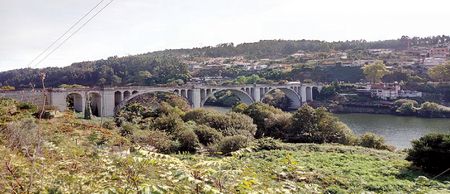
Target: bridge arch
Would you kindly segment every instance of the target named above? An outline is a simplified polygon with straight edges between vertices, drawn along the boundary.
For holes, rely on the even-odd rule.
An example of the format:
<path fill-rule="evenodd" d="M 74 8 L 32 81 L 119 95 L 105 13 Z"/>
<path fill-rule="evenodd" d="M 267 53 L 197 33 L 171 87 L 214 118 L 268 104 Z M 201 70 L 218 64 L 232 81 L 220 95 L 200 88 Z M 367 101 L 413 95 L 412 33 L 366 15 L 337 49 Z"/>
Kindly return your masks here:
<path fill-rule="evenodd" d="M 277 89 L 282 91 L 290 101 L 291 103 L 289 109 L 297 109 L 301 107 L 301 99 L 300 95 L 293 90 L 294 89 L 288 88 L 271 88 L 271 89 L 264 93 L 263 98 L 260 100 L 262 101 L 266 95 L 273 91 L 277 90 Z"/>
<path fill-rule="evenodd" d="M 181 95 L 176 91 L 148 91 L 144 92 L 140 92 L 133 94 L 130 96 L 126 98 L 117 105 L 114 108 L 114 115 L 116 115 L 118 111 L 124 107 L 133 99 L 137 97 L 149 94 L 155 94 L 159 93 L 168 94 L 173 94 L 183 98 L 184 99 L 185 99 L 188 104 L 192 107 L 192 102 L 188 99 L 185 97 Z"/>
<path fill-rule="evenodd" d="M 118 106 L 116 105 L 120 104 L 121 101 L 123 101 L 123 96 L 121 91 L 116 91 L 114 94 L 114 106 Z"/>
<path fill-rule="evenodd" d="M 124 91 L 123 94 L 123 98 L 124 100 L 130 97 L 131 96 L 131 92 L 129 91 Z"/>
<path fill-rule="evenodd" d="M 75 92 L 71 92 L 73 93 L 69 93 L 66 97 L 66 100 L 67 106 L 70 110 L 71 107 L 76 112 L 83 112 L 84 110 L 84 99 L 82 94 Z"/>
<path fill-rule="evenodd" d="M 104 116 L 103 115 L 103 108 L 102 95 L 98 92 L 89 92 L 87 96 L 89 104 L 91 111 L 92 114 L 98 117 Z"/>
<path fill-rule="evenodd" d="M 230 92 L 238 97 L 242 103 L 248 104 L 248 105 L 253 103 L 254 101 L 252 97 L 247 93 L 241 89 L 242 90 L 236 89 L 212 89 L 209 93 L 205 98 L 201 100 L 201 102 L 200 106 L 203 107 L 206 102 L 209 98 L 214 97 L 215 94 L 219 92 L 226 91 L 230 91 Z"/>

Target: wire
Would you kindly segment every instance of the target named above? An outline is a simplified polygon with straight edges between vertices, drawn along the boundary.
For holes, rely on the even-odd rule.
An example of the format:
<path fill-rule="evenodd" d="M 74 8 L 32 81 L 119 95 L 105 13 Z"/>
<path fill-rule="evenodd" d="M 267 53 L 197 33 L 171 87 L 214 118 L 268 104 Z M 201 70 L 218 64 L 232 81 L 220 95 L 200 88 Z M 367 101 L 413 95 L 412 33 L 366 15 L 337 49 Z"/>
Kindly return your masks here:
<path fill-rule="evenodd" d="M 45 53 L 59 41 L 68 33 L 77 25 L 85 18 L 94 10 L 105 0 L 102 0 L 98 3 L 91 9 L 85 14 L 77 21 L 67 30 L 53 42 L 43 51 L 29 62 L 28 67 L 29 67 L 39 58 Z"/>
<path fill-rule="evenodd" d="M 56 47 L 52 50 L 46 55 L 37 63 L 34 65 L 36 66 L 38 65 L 45 60 L 53 53 L 58 49 L 66 42 L 77 33 L 93 19 L 99 14 L 115 0 L 112 0 L 108 3 L 92 16 L 78 28 L 69 36 L 65 39 Z"/>

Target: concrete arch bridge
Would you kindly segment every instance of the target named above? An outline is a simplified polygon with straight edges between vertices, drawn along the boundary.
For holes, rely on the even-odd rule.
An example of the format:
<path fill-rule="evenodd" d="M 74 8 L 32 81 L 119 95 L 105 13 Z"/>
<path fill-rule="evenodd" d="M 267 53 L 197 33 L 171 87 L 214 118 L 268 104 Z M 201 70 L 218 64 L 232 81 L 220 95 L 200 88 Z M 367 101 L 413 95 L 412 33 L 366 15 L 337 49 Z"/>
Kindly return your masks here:
<path fill-rule="evenodd" d="M 190 85 L 174 87 L 153 87 L 141 86 L 119 87 L 91 88 L 72 88 L 68 89 L 58 88 L 48 89 L 48 103 L 61 111 L 68 110 L 68 104 L 67 99 L 71 98 L 72 107 L 79 112 L 84 112 L 87 102 L 89 102 L 94 115 L 99 116 L 114 116 L 115 111 L 126 105 L 128 101 L 138 96 L 150 93 L 165 92 L 175 94 L 185 98 L 190 103 L 193 108 L 203 107 L 208 98 L 212 97 L 216 93 L 222 91 L 229 91 L 238 97 L 241 102 L 248 104 L 255 102 L 260 102 L 267 94 L 276 89 L 283 91 L 290 100 L 292 109 L 297 109 L 303 104 L 314 100 L 313 90 L 321 91 L 323 85 L 317 84 L 310 84 L 294 83 L 296 84 L 273 85 L 255 84 L 251 85 L 229 86 L 197 85 Z"/>

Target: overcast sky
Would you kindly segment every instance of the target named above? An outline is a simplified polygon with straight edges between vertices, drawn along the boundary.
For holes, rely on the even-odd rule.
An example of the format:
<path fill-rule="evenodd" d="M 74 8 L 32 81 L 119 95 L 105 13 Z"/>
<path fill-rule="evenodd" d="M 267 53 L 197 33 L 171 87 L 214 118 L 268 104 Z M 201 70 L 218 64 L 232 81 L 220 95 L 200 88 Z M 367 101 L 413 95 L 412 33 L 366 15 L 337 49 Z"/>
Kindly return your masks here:
<path fill-rule="evenodd" d="M 66 66 L 74 62 L 100 59 L 116 55 L 121 56 L 171 48 L 187 48 L 213 45 L 230 42 L 238 43 L 253 42 L 263 39 L 297 39 L 342 40 L 364 39 L 368 40 L 395 39 L 403 35 L 416 36 L 424 36 L 450 34 L 450 2 L 445 0 L 247 0 L 116 0 L 45 61 L 37 66 L 33 64 L 31 67 Z M 89 10 L 101 0 L 0 0 L 0 71 L 26 67 L 28 63 Z M 104 0 L 104 5 L 111 0 Z"/>

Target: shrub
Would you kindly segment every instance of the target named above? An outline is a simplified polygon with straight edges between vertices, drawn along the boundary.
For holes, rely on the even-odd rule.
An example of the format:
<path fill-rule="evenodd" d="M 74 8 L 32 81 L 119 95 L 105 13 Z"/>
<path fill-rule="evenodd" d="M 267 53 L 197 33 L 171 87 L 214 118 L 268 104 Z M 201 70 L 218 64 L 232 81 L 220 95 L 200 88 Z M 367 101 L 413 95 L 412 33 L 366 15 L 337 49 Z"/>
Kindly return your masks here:
<path fill-rule="evenodd" d="M 129 123 L 124 124 L 122 127 L 121 127 L 119 131 L 122 136 L 127 136 L 134 135 L 132 134 L 140 128 L 137 125 Z"/>
<path fill-rule="evenodd" d="M 414 104 L 410 102 L 406 102 L 400 105 L 396 110 L 397 113 L 401 115 L 415 115 L 417 111 L 417 108 L 415 108 Z"/>
<path fill-rule="evenodd" d="M 170 114 L 159 116 L 161 117 L 158 117 L 154 120 L 153 127 L 155 130 L 159 130 L 164 131 L 169 133 L 173 133 L 179 130 L 185 126 L 182 125 L 184 125 L 183 121 L 179 115 L 174 113 L 170 113 Z"/>
<path fill-rule="evenodd" d="M 400 100 L 396 100 L 394 103 L 395 107 L 399 107 L 404 104 L 406 103 L 410 103 L 411 104 L 415 107 L 418 107 L 418 102 L 414 100 L 406 99 L 398 99 Z"/>
<path fill-rule="evenodd" d="M 31 103 L 27 102 L 19 102 L 19 104 L 17 106 L 18 109 L 23 110 L 27 110 L 31 112 L 35 112 L 37 110 L 37 106 Z"/>
<path fill-rule="evenodd" d="M 197 136 L 193 130 L 191 129 L 186 129 L 178 133 L 178 140 L 180 144 L 179 151 L 185 151 L 193 153 L 196 152 L 196 151 L 199 146 L 199 140 Z"/>
<path fill-rule="evenodd" d="M 252 139 L 256 131 L 256 127 L 253 123 L 251 118 L 245 115 L 238 113 L 232 112 L 224 114 L 217 111 L 212 110 L 200 109 L 196 109 L 187 113 L 184 117 L 184 121 L 194 121 L 199 124 L 203 124 L 213 128 L 221 132 L 225 136 L 242 135 Z"/>
<path fill-rule="evenodd" d="M 340 122 L 337 118 L 333 116 L 323 108 L 320 108 L 316 110 L 309 106 L 305 105 L 292 115 L 292 127 L 288 134 L 287 140 L 291 142 L 323 143 L 337 143 L 349 145 L 353 144 L 356 139 L 356 137 L 351 130 L 344 123 Z"/>
<path fill-rule="evenodd" d="M 436 103 L 428 102 L 426 102 L 421 105 L 420 109 L 418 109 L 418 115 L 424 117 L 443 117 L 450 116 L 450 108 Z"/>
<path fill-rule="evenodd" d="M 159 152 L 169 154 L 167 153 L 172 153 L 178 150 L 178 147 L 177 142 L 173 141 L 171 136 L 165 132 L 164 131 L 146 130 L 138 130 L 139 132 L 134 134 L 133 137 L 134 141 L 140 143 L 154 147 Z"/>
<path fill-rule="evenodd" d="M 104 123 L 103 121 L 102 127 L 107 129 L 112 130 L 116 129 L 116 123 L 113 121 L 105 121 Z"/>
<path fill-rule="evenodd" d="M 260 102 L 259 102 L 251 104 L 247 109 L 245 109 L 243 113 L 249 116 L 257 126 L 257 131 L 255 135 L 256 139 L 257 138 L 263 137 L 266 133 L 268 128 L 266 126 L 265 120 L 278 114 L 283 114 L 284 112 L 280 109 L 274 107 Z"/>
<path fill-rule="evenodd" d="M 232 110 L 233 112 L 242 113 L 248 108 L 248 105 L 244 103 L 239 103 L 235 104 L 232 108 Z"/>
<path fill-rule="evenodd" d="M 348 193 L 348 192 L 341 188 L 337 186 L 333 185 L 329 187 L 323 192 L 326 194 L 344 194 Z"/>
<path fill-rule="evenodd" d="M 424 136 L 417 140 L 412 140 L 412 148 L 408 150 L 408 155 L 406 159 L 412 162 L 414 166 L 421 167 L 425 171 L 438 173 L 450 168 L 450 134 L 429 134 Z"/>
<path fill-rule="evenodd" d="M 269 137 L 267 138 L 262 138 L 255 141 L 255 144 L 258 150 L 273 150 L 280 149 L 282 148 L 281 141 Z"/>
<path fill-rule="evenodd" d="M 11 91 L 15 90 L 15 87 L 13 86 L 1 86 L 0 89 L 0 91 Z"/>
<path fill-rule="evenodd" d="M 271 137 L 279 139 L 284 139 L 287 132 L 292 126 L 292 114 L 288 113 L 282 113 L 280 114 L 273 114 L 269 116 L 269 117 L 265 119 L 265 124 L 264 131 L 260 130 L 259 129 L 259 134 L 263 137 Z"/>
<path fill-rule="evenodd" d="M 363 147 L 378 149 L 383 150 L 391 150 L 391 152 L 394 148 L 393 147 L 386 144 L 385 145 L 385 141 L 383 137 L 373 133 L 367 132 L 360 137 L 359 140 L 358 144 Z"/>
<path fill-rule="evenodd" d="M 10 123 L 4 130 L 1 130 L 2 134 L 7 142 L 7 147 L 12 149 L 21 151 L 25 154 L 32 154 L 32 150 L 42 141 L 38 137 L 38 129 L 36 124 L 33 119 L 25 119 L 20 121 Z"/>
<path fill-rule="evenodd" d="M 194 131 L 196 135 L 197 135 L 200 142 L 201 143 L 205 145 L 211 144 L 212 143 L 219 142 L 223 137 L 223 135 L 218 131 L 212 128 L 205 125 L 197 125 Z"/>
<path fill-rule="evenodd" d="M 224 154 L 228 154 L 234 151 L 236 151 L 247 146 L 248 142 L 248 140 L 247 138 L 243 136 L 238 135 L 236 136 L 230 136 L 226 137 L 220 142 L 219 147 L 219 151 L 223 153 Z"/>

